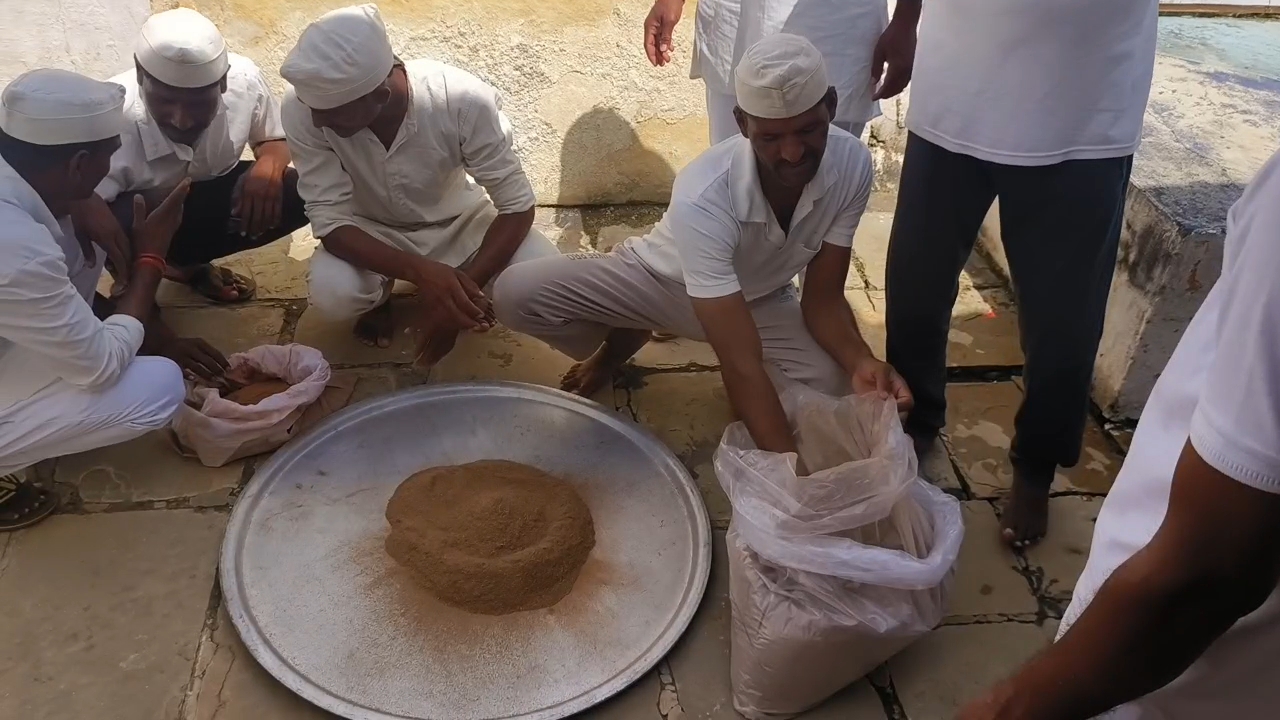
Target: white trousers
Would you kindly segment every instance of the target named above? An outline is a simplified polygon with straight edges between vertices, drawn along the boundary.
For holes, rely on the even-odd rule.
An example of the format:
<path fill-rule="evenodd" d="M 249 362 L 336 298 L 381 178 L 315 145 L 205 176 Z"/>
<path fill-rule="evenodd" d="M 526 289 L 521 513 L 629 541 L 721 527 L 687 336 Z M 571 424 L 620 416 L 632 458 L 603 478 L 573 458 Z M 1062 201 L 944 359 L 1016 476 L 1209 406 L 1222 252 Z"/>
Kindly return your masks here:
<path fill-rule="evenodd" d="M 355 319 L 385 302 L 390 297 L 392 286 L 391 280 L 379 274 L 356 267 L 330 254 L 321 245 L 310 258 L 309 279 L 309 304 L 325 315 L 337 319 Z M 508 266 L 537 258 L 560 255 L 559 250 L 537 230 L 531 230 L 514 254 Z"/>
<path fill-rule="evenodd" d="M 185 398 L 185 389 L 182 372 L 172 360 L 156 357 L 137 357 L 112 386 L 90 390 L 59 381 L 47 386 L 25 400 L 0 410 L 0 474 L 10 473 L 46 459 L 85 451 L 130 440 L 149 431 L 165 427 Z M 94 267 L 86 266 L 78 247 L 64 246 L 71 281 L 85 301 L 91 303 L 103 266 L 103 254 L 100 250 Z"/>
<path fill-rule="evenodd" d="M 709 127 L 710 143 L 713 145 L 740 134 L 740 130 L 734 117 L 733 111 L 736 105 L 736 96 L 731 93 L 725 93 L 715 90 L 708 86 L 706 90 L 706 99 Z M 856 124 L 835 120 L 832 124 L 860 138 L 865 126 L 865 122 Z"/>

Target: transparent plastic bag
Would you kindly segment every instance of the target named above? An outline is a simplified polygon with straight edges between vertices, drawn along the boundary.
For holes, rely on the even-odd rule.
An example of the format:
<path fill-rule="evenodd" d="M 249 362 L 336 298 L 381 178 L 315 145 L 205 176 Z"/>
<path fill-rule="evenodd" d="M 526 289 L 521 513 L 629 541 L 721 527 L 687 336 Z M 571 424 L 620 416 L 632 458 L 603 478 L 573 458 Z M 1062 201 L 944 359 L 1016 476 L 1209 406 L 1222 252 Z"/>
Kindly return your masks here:
<path fill-rule="evenodd" d="M 232 369 L 247 365 L 264 374 L 291 383 L 288 389 L 252 405 L 242 405 L 222 397 L 218 389 L 199 385 L 189 385 L 186 403 L 179 410 L 171 423 L 179 448 L 195 455 L 205 466 L 218 467 L 237 459 L 273 450 L 281 446 L 291 438 L 294 426 L 306 408 L 320 398 L 331 378 L 330 367 L 320 351 L 302 344 L 259 346 L 227 358 Z"/>
<path fill-rule="evenodd" d="M 801 466 L 811 469 L 809 475 L 796 475 L 797 457 L 758 450 L 741 422 L 728 427 L 714 458 L 716 473 L 733 506 L 733 519 L 727 538 L 732 601 L 731 672 L 735 709 L 751 720 L 790 717 L 811 708 L 865 674 L 935 627 L 942 619 L 964 530 L 958 501 L 916 477 L 915 452 L 901 427 L 893 401 L 869 396 L 831 397 L 787 381 L 779 394 L 796 434 Z"/>

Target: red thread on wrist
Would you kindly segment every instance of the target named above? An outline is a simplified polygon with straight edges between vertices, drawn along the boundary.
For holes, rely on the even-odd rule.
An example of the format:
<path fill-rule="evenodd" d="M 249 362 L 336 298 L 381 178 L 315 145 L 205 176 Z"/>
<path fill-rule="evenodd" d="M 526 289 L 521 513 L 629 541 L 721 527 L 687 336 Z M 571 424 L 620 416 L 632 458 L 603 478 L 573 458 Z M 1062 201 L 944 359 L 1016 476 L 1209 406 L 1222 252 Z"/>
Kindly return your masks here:
<path fill-rule="evenodd" d="M 167 270 L 167 264 L 164 259 L 157 255 L 148 253 L 138 255 L 135 259 L 135 264 L 139 266 L 144 266 L 149 265 L 158 270 L 162 274 Z"/>

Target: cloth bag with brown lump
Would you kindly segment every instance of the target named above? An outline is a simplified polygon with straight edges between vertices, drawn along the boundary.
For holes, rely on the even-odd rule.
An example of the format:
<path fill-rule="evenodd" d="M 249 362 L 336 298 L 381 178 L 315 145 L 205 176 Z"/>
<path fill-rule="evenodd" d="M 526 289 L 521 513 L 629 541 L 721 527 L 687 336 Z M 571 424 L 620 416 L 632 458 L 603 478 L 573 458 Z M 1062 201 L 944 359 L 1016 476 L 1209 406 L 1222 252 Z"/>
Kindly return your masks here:
<path fill-rule="evenodd" d="M 319 350 L 301 345 L 265 345 L 232 355 L 227 359 L 232 369 L 246 365 L 267 376 L 278 378 L 289 383 L 289 388 L 249 406 L 222 397 L 218 388 L 189 383 L 186 403 L 178 410 L 172 422 L 172 428 L 180 450 L 195 455 L 205 466 L 218 467 L 237 459 L 274 450 L 289 440 L 295 433 L 295 426 L 308 406 L 320 398 L 331 378 L 330 367 Z"/>
<path fill-rule="evenodd" d="M 959 502 L 917 477 L 917 462 L 911 443 L 903 431 L 893 401 L 872 396 L 832 398 L 792 382 L 779 379 L 781 399 L 796 433 L 802 467 L 813 469 L 810 475 L 797 475 L 795 454 L 774 454 L 757 449 L 741 422 L 728 427 L 714 458 L 715 470 L 734 512 L 727 538 L 732 609 L 731 670 L 734 709 L 751 720 L 787 718 L 808 710 L 863 676 L 936 626 L 942 620 L 963 533 Z"/>

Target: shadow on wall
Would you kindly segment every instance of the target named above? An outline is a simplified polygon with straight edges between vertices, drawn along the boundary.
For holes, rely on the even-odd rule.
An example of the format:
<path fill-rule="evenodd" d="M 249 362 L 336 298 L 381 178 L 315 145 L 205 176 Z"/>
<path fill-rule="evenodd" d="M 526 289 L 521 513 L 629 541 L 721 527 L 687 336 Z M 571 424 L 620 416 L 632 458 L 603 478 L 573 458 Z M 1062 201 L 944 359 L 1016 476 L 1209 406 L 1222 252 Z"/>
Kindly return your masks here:
<path fill-rule="evenodd" d="M 558 205 L 588 205 L 650 203 L 666 204 L 676 172 L 662 155 L 646 147 L 632 125 L 613 109 L 597 107 L 578 117 L 566 132 L 561 149 L 561 166 Z"/>

